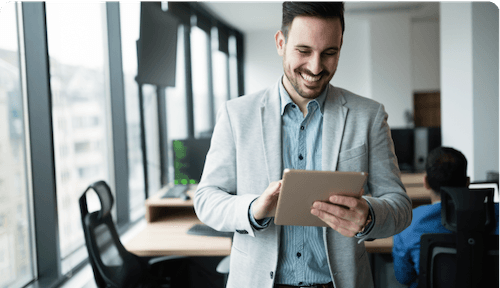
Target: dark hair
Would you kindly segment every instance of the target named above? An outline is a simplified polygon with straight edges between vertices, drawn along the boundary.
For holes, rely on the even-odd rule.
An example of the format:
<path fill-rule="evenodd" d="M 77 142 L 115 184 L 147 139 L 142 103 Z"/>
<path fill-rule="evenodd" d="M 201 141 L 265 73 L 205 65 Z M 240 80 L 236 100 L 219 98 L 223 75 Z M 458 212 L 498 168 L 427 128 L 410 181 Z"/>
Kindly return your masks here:
<path fill-rule="evenodd" d="M 467 161 L 464 155 L 460 152 L 452 148 L 446 147 L 438 147 L 430 152 L 427 158 L 426 167 L 427 181 L 432 190 L 439 196 L 441 187 L 467 187 Z"/>
<path fill-rule="evenodd" d="M 291 23 L 296 16 L 311 16 L 325 18 L 339 18 L 341 22 L 342 32 L 342 36 L 345 29 L 344 14 L 344 2 L 283 2 L 282 7 L 282 25 L 281 30 L 287 40 Z"/>

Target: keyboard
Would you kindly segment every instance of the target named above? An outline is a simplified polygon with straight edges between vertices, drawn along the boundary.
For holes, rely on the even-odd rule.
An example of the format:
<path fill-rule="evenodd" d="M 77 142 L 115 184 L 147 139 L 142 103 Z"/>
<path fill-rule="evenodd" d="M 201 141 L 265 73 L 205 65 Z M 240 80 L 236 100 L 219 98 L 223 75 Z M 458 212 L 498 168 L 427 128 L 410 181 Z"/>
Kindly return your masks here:
<path fill-rule="evenodd" d="M 161 198 L 180 198 L 182 194 L 186 193 L 189 187 L 188 185 L 175 185 L 168 189 L 165 193 Z"/>
<path fill-rule="evenodd" d="M 218 231 L 204 224 L 194 224 L 187 232 L 187 234 L 194 235 L 204 236 L 221 237 L 226 237 L 230 238 L 232 237 L 234 233 L 232 232 L 224 232 Z"/>

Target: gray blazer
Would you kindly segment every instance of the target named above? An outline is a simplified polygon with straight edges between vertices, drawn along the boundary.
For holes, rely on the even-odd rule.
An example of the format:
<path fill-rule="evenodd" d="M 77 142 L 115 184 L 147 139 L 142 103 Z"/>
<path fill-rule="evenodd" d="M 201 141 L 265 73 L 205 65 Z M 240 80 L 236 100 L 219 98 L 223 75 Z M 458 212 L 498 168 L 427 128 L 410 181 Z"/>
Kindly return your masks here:
<path fill-rule="evenodd" d="M 262 193 L 272 181 L 279 181 L 282 177 L 282 150 L 280 101 L 277 82 L 274 86 L 259 92 L 228 101 L 219 111 L 202 177 L 194 198 L 194 207 L 197 215 L 201 221 L 217 230 L 235 232 L 231 253 L 228 287 L 269 288 L 273 287 L 278 259 L 280 227 L 271 223 L 269 227 L 260 231 L 255 231 L 250 224 L 248 213 L 250 203 Z M 363 239 L 345 237 L 331 228 L 323 228 L 323 238 L 328 255 L 329 269 L 336 288 L 355 287 L 363 288 L 374 287 L 368 257 L 363 240 L 370 238 L 385 238 L 401 232 L 412 222 L 412 205 L 401 181 L 387 119 L 387 115 L 382 105 L 370 99 L 364 98 L 342 89 L 330 86 L 324 108 L 322 164 L 323 170 L 340 171 L 364 171 L 369 173 L 364 197 L 373 207 L 375 220 L 373 228 Z"/>

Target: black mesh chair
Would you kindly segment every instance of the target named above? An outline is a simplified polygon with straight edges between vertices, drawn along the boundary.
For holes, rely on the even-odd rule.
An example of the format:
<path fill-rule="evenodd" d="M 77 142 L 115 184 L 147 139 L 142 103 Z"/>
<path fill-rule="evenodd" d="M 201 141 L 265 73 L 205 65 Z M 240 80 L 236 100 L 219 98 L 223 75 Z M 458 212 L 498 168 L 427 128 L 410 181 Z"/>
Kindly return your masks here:
<path fill-rule="evenodd" d="M 144 258 L 127 251 L 122 244 L 118 235 L 111 216 L 111 210 L 114 201 L 109 186 L 103 181 L 99 181 L 90 185 L 79 199 L 81 214 L 82 224 L 84 232 L 86 245 L 89 256 L 89 261 L 92 267 L 96 283 L 98 287 L 134 288 L 141 287 L 171 287 L 170 278 L 176 274 L 183 265 L 182 259 L 186 257 L 171 256 L 152 258 Z M 88 212 L 87 200 L 87 192 L 91 189 L 95 191 L 101 203 L 101 209 L 91 213 Z"/>
<path fill-rule="evenodd" d="M 493 202 L 493 189 L 475 189 L 442 187 L 441 192 L 441 204 L 442 224 L 453 233 L 449 234 L 423 234 L 421 240 L 418 287 L 422 288 L 457 287 L 499 287 L 499 240 L 498 235 L 492 235 L 496 225 Z"/>

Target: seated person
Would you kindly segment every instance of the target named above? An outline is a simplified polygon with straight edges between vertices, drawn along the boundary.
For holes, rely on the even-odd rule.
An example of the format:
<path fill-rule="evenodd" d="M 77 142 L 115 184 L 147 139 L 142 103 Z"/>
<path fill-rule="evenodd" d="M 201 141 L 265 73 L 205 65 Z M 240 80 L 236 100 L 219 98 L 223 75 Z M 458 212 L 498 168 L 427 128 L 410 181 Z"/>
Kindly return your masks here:
<path fill-rule="evenodd" d="M 427 158 L 426 167 L 426 174 L 423 179 L 424 187 L 430 191 L 431 201 L 432 204 L 420 206 L 413 210 L 413 217 L 411 225 L 399 234 L 393 236 L 393 249 L 392 254 L 394 262 L 394 267 L 396 279 L 401 283 L 413 287 L 417 287 L 417 282 L 419 270 L 420 246 L 420 238 L 422 234 L 431 233 L 452 233 L 441 224 L 441 213 L 440 190 L 441 186 L 448 187 L 468 187 L 469 183 L 469 177 L 467 177 L 467 161 L 464 155 L 460 152 L 452 148 L 444 147 L 438 147 L 430 152 Z M 498 236 L 499 229 L 498 226 L 499 208 L 498 203 L 495 203 L 495 214 L 497 222 L 495 232 Z"/>

